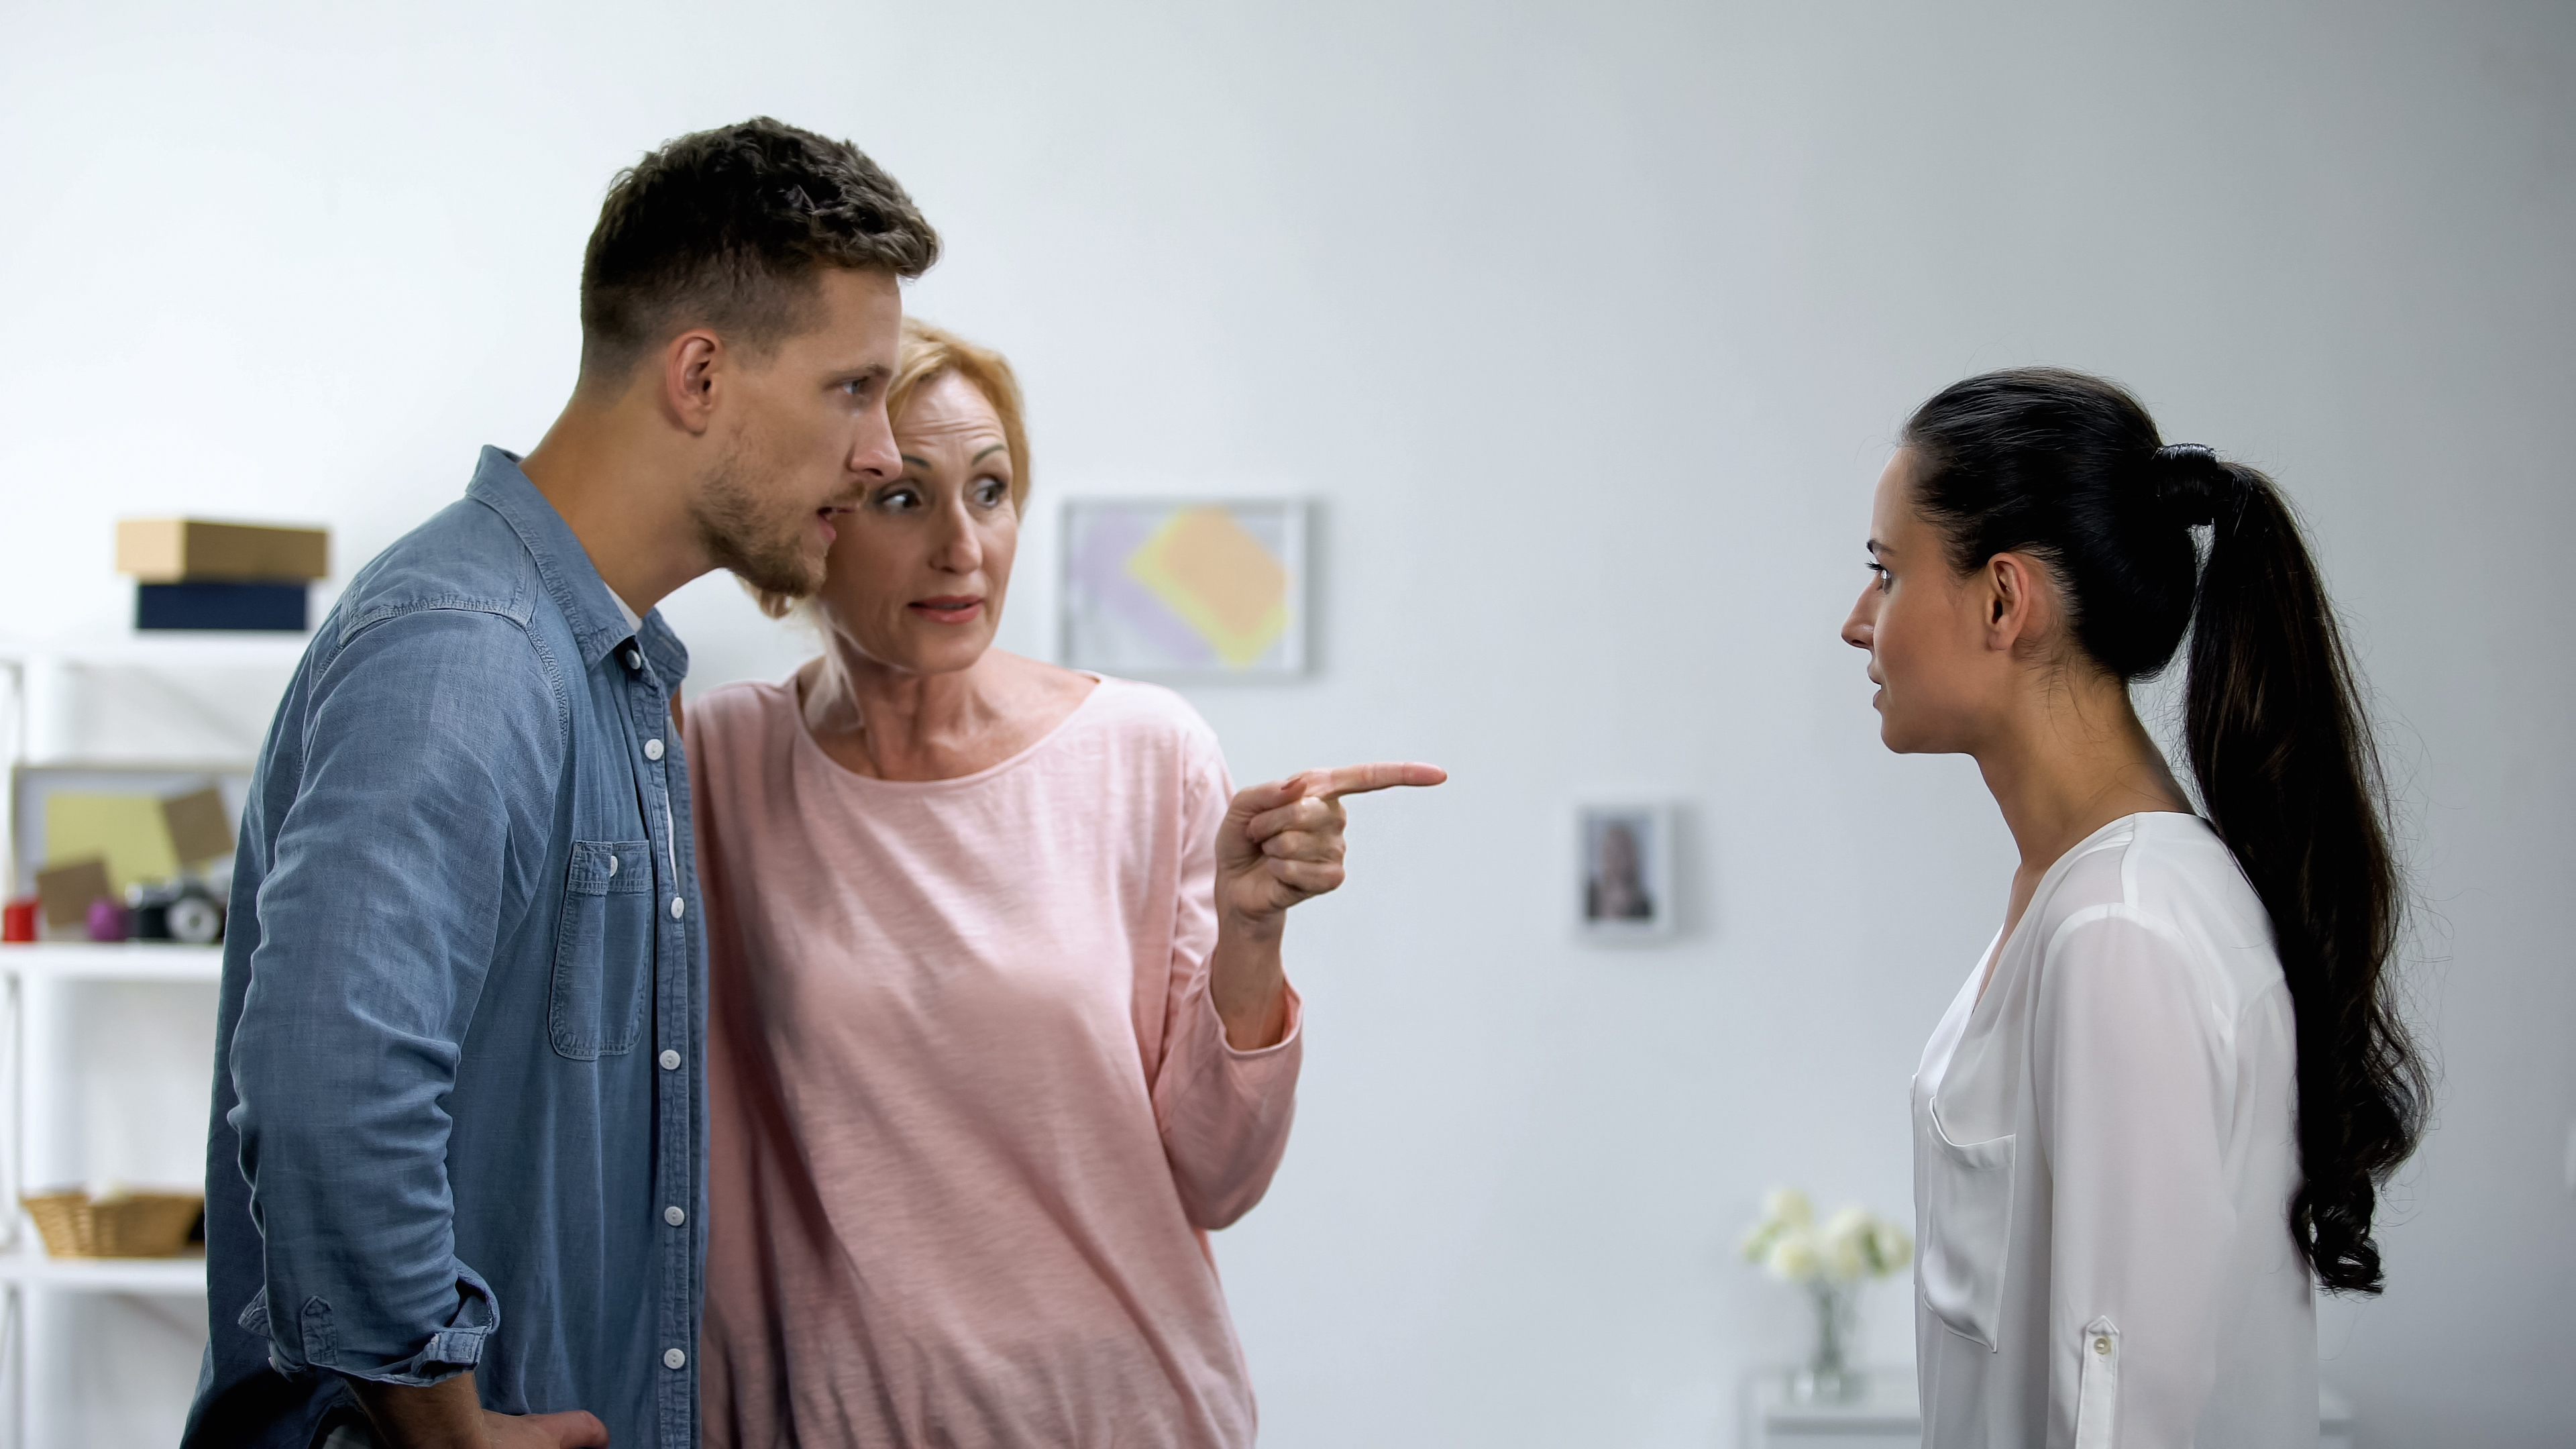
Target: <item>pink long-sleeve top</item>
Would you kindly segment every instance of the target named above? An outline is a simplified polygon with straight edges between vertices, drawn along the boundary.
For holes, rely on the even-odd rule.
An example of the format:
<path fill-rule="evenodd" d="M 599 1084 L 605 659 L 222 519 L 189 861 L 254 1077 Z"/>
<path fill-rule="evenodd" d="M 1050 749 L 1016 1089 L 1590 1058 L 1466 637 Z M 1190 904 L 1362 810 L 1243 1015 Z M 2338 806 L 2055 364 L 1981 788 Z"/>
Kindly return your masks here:
<path fill-rule="evenodd" d="M 726 686 L 690 703 L 687 722 L 710 953 L 708 1254 L 700 1376 L 708 1446 L 1245 1446 L 1254 1440 L 1254 1398 L 1205 1239 L 1260 1200 L 1286 1147 L 1301 1052 L 1295 996 L 1284 1041 L 1252 1052 L 1229 1046 L 1209 996 L 1215 835 L 1232 793 L 1213 733 L 1177 695 L 1153 686 L 1105 678 L 1058 728 L 1017 756 L 970 776 L 928 783 L 858 777 L 827 758 L 803 727 L 793 683 Z"/>

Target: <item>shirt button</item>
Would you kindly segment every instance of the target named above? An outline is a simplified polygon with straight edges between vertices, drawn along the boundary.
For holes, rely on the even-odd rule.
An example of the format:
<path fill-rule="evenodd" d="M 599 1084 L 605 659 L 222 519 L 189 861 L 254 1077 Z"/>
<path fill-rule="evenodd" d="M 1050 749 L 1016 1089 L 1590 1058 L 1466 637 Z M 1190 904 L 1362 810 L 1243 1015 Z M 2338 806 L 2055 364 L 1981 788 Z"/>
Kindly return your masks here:
<path fill-rule="evenodd" d="M 657 761 L 663 758 L 665 751 L 664 743 L 658 738 L 647 739 L 643 747 L 644 753 L 648 760 Z"/>
<path fill-rule="evenodd" d="M 687 1356 L 681 1349 L 674 1347 L 666 1350 L 663 1356 L 663 1361 L 668 1369 L 678 1370 L 684 1367 L 687 1361 Z"/>
<path fill-rule="evenodd" d="M 640 668 L 642 661 L 639 651 L 630 648 L 624 652 L 622 657 L 624 664 L 631 670 Z"/>
<path fill-rule="evenodd" d="M 681 1065 L 681 1056 L 675 1049 L 666 1049 L 660 1053 L 658 1060 L 660 1066 L 664 1071 L 675 1070 Z"/>
<path fill-rule="evenodd" d="M 675 1205 L 665 1207 L 663 1216 L 668 1224 L 675 1227 L 683 1225 L 686 1220 L 686 1214 L 683 1209 Z"/>
<path fill-rule="evenodd" d="M 684 899 L 675 896 L 670 903 L 670 914 L 676 920 L 684 918 L 685 909 Z"/>
<path fill-rule="evenodd" d="M 2094 1341 L 2093 1347 L 2097 1355 L 2107 1355 L 2111 1348 L 2111 1340 L 2106 1336 L 2098 1336 Z"/>

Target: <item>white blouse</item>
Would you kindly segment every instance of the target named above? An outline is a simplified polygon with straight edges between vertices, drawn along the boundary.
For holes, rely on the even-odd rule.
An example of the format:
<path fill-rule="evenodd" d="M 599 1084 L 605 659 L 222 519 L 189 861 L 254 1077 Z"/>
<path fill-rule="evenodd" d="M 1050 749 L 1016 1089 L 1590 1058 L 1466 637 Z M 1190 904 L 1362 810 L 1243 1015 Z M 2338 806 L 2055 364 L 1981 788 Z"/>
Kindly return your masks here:
<path fill-rule="evenodd" d="M 2312 1279 L 2288 1229 L 2287 1205 L 2297 1184 L 2293 1011 L 2262 904 L 2213 830 L 2195 816 L 2156 812 L 2117 819 L 2068 852 L 2044 875 L 1981 995 L 1982 957 L 1928 1043 L 1914 1086 L 1918 1373 L 1928 1449 L 2049 1445 L 2081 1449 L 2315 1445 L 2319 1429 Z"/>

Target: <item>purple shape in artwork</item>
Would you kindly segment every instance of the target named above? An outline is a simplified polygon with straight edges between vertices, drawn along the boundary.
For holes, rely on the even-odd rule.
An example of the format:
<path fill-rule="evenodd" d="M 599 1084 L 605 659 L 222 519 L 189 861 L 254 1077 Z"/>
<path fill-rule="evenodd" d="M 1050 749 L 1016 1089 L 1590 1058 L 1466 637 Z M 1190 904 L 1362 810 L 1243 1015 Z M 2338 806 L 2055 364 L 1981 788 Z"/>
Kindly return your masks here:
<path fill-rule="evenodd" d="M 1147 516 L 1135 509 L 1101 508 L 1092 512 L 1074 560 L 1075 575 L 1104 608 L 1112 610 L 1167 653 L 1175 664 L 1201 666 L 1215 663 L 1213 646 L 1126 571 L 1126 559 L 1152 535 Z"/>

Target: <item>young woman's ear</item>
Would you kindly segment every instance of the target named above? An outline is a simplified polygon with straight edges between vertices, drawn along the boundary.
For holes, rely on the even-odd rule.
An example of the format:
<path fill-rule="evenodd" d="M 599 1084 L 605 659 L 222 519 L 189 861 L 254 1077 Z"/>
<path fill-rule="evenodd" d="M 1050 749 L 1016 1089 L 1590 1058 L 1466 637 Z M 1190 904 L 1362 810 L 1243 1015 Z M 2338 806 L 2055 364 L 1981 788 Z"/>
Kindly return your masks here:
<path fill-rule="evenodd" d="M 2035 632 L 2042 603 L 2041 580 L 2032 561 L 2021 554 L 2002 553 L 1990 560 L 1984 570 L 1988 642 L 1990 649 L 2009 650 Z"/>

